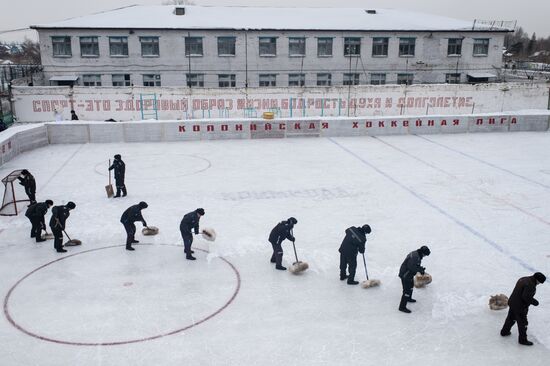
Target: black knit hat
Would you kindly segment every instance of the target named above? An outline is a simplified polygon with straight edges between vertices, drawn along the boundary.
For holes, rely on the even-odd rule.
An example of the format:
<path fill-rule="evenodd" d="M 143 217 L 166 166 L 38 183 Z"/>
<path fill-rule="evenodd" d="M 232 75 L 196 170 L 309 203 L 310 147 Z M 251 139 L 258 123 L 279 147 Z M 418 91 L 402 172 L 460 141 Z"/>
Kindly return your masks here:
<path fill-rule="evenodd" d="M 288 223 L 293 225 L 297 224 L 297 219 L 293 217 L 291 217 L 288 219 L 287 220 Z"/>
<path fill-rule="evenodd" d="M 371 227 L 367 224 L 366 224 L 362 226 L 362 230 L 367 234 L 370 234 L 371 232 Z"/>
<path fill-rule="evenodd" d="M 148 207 L 148 204 L 146 202 L 142 201 L 138 204 L 141 209 L 144 209 Z"/>
<path fill-rule="evenodd" d="M 120 154 L 116 154 L 115 156 L 114 154 L 114 158 L 118 160 L 121 159 L 121 155 Z"/>
<path fill-rule="evenodd" d="M 429 256 L 431 253 L 430 249 L 426 246 L 421 246 L 423 247 L 419 248 L 419 252 L 423 255 L 425 256 Z"/>
<path fill-rule="evenodd" d="M 30 172 L 26 169 L 23 169 L 21 172 L 21 174 L 26 175 L 30 174 L 28 173 Z"/>
<path fill-rule="evenodd" d="M 534 277 L 538 282 L 542 284 L 543 283 L 544 283 L 546 279 L 545 275 L 540 272 L 536 272 L 534 275 Z"/>
<path fill-rule="evenodd" d="M 205 210 L 202 208 L 198 208 L 194 211 L 198 214 L 202 216 L 205 215 Z"/>
<path fill-rule="evenodd" d="M 45 202 L 48 206 L 52 206 L 53 205 L 53 201 L 49 199 L 48 198 Z"/>
<path fill-rule="evenodd" d="M 74 202 L 70 201 L 66 204 L 66 208 L 67 206 L 69 209 L 73 209 L 77 206 L 76 205 Z"/>

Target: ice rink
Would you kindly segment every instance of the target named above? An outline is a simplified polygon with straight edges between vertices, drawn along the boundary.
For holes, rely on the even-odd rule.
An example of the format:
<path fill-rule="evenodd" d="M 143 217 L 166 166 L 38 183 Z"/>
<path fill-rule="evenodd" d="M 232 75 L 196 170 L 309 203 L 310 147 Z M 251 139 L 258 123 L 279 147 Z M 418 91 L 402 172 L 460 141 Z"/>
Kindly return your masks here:
<path fill-rule="evenodd" d="M 537 286 L 538 307 L 530 307 L 528 335 L 534 347 L 518 346 L 516 326 L 509 338 L 498 335 L 507 311 L 491 311 L 488 306 L 489 295 L 503 293 L 509 296 L 517 279 L 537 271 L 550 275 L 550 133 L 525 132 L 445 135 L 221 141 L 162 143 L 52 145 L 23 154 L 0 168 L 1 177 L 16 169 L 28 169 L 36 177 L 38 202 L 51 198 L 57 206 L 73 200 L 77 205 L 67 222 L 67 234 L 84 242 L 62 254 L 54 251 L 52 240 L 37 244 L 29 236 L 30 224 L 24 215 L 0 218 L 0 291 L 5 311 L 0 322 L 0 366 L 42 365 L 402 365 L 548 365 L 550 361 L 550 283 Z M 366 254 L 370 277 L 381 280 L 381 287 L 366 289 L 339 281 L 339 247 L 348 226 L 371 225 Z M 298 276 L 273 269 L 268 234 L 276 223 L 293 216 L 299 221 L 294 230 L 299 259 L 309 263 L 310 269 Z M 411 315 L 397 311 L 402 289 L 397 270 L 408 252 L 427 244 L 433 253 L 422 262 L 434 279 L 428 287 L 414 290 L 415 305 L 410 303 Z M 195 236 L 196 261 L 186 261 L 178 225 L 184 214 L 201 206 L 206 210 L 200 226 L 215 228 L 219 237 L 213 244 Z M 161 228 L 158 236 L 143 237 L 138 226 L 136 252 L 124 251 L 125 233 L 119 220 L 124 209 L 143 200 L 150 206 L 142 213 L 149 224 Z M 108 199 L 105 193 L 108 159 L 118 152 L 126 163 L 128 198 Z M 285 264 L 294 262 L 291 242 L 283 243 Z M 358 256 L 357 281 L 365 280 L 363 261 Z"/>

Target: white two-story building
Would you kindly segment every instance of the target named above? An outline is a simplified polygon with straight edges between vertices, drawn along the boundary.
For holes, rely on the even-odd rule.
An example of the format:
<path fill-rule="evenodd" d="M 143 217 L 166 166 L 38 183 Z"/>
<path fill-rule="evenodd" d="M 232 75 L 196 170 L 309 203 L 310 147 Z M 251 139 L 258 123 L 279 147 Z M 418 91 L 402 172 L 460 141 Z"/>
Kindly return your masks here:
<path fill-rule="evenodd" d="M 163 86 L 200 87 L 316 86 L 408 83 L 455 83 L 493 81 L 502 65 L 502 50 L 505 34 L 514 28 L 509 24 L 468 21 L 401 10 L 383 9 L 229 7 L 175 6 L 132 6 L 52 23 L 31 26 L 39 32 L 42 61 L 46 80 L 53 85 L 115 86 Z"/>

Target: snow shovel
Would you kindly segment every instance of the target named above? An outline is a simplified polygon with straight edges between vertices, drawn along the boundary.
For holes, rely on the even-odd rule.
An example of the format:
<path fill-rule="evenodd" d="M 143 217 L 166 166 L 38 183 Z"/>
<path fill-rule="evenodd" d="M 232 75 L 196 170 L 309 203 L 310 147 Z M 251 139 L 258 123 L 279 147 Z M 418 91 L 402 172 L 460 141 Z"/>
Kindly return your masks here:
<path fill-rule="evenodd" d="M 432 281 L 432 276 L 429 274 L 425 272 L 424 275 L 417 273 L 414 278 L 414 287 L 417 288 L 422 288 L 431 283 Z"/>
<path fill-rule="evenodd" d="M 368 275 L 366 263 L 365 255 L 366 254 L 362 253 L 365 271 L 366 277 L 367 279 L 361 283 L 362 288 L 367 288 L 379 286 L 381 284 L 380 280 L 374 279 L 370 280 Z"/>
<path fill-rule="evenodd" d="M 216 237 L 216 233 L 214 229 L 212 228 L 206 228 L 201 231 L 201 233 L 202 237 L 206 240 L 211 242 L 215 241 Z"/>
<path fill-rule="evenodd" d="M 111 181 L 111 172 L 109 169 L 109 184 L 105 186 L 106 194 L 107 192 L 107 197 L 110 198 L 114 196 L 114 192 L 113 187 Z M 109 167 L 111 166 L 110 159 L 109 160 Z"/>
<path fill-rule="evenodd" d="M 292 243 L 296 260 L 297 261 L 293 263 L 290 268 L 290 272 L 294 274 L 298 274 L 308 269 L 309 267 L 307 263 L 298 260 L 297 254 L 294 241 Z M 292 235 L 293 237 L 293 232 Z"/>
<path fill-rule="evenodd" d="M 50 233 L 48 233 L 47 229 L 44 227 L 42 227 L 42 230 L 44 230 L 45 234 L 42 238 L 46 240 L 53 239 L 54 239 L 54 235 Z"/>
<path fill-rule="evenodd" d="M 148 226 L 143 228 L 142 229 L 142 234 L 146 236 L 149 236 L 158 234 L 159 230 L 158 227 L 152 226 Z"/>
<path fill-rule="evenodd" d="M 63 245 L 66 246 L 77 246 L 82 244 L 82 242 L 80 240 L 76 239 L 71 239 L 64 229 L 63 230 L 64 234 L 66 235 L 69 240 Z"/>

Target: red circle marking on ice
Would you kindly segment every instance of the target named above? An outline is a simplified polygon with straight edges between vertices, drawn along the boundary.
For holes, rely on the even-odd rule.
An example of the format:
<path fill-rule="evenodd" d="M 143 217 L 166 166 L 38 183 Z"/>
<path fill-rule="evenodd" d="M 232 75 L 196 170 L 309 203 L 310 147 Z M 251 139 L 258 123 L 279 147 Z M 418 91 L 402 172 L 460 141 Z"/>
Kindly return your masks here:
<path fill-rule="evenodd" d="M 61 344 L 80 346 L 111 346 L 120 345 L 143 342 L 152 340 L 176 334 L 182 332 L 198 325 L 212 318 L 227 308 L 233 302 L 240 290 L 241 283 L 240 274 L 234 265 L 223 257 L 218 257 L 223 261 L 233 270 L 237 283 L 234 292 L 227 302 L 218 309 L 209 315 L 189 325 L 164 333 L 137 339 L 133 339 L 120 341 L 104 342 L 74 342 L 58 339 L 51 338 L 34 333 L 27 330 L 17 323 L 11 316 L 9 310 L 9 299 L 14 290 L 26 279 L 35 273 L 48 266 L 57 262 L 79 255 L 105 249 L 125 246 L 123 245 L 115 245 L 88 250 L 65 256 L 47 263 L 35 269 L 17 281 L 10 289 L 4 299 L 4 315 L 11 325 L 22 332 L 32 337 L 45 341 Z M 208 251 L 198 248 L 193 249 L 208 253 Z M 181 245 L 163 244 L 158 244 L 168 246 L 179 246 Z M 152 244 L 136 244 L 139 245 L 154 245 Z"/>

